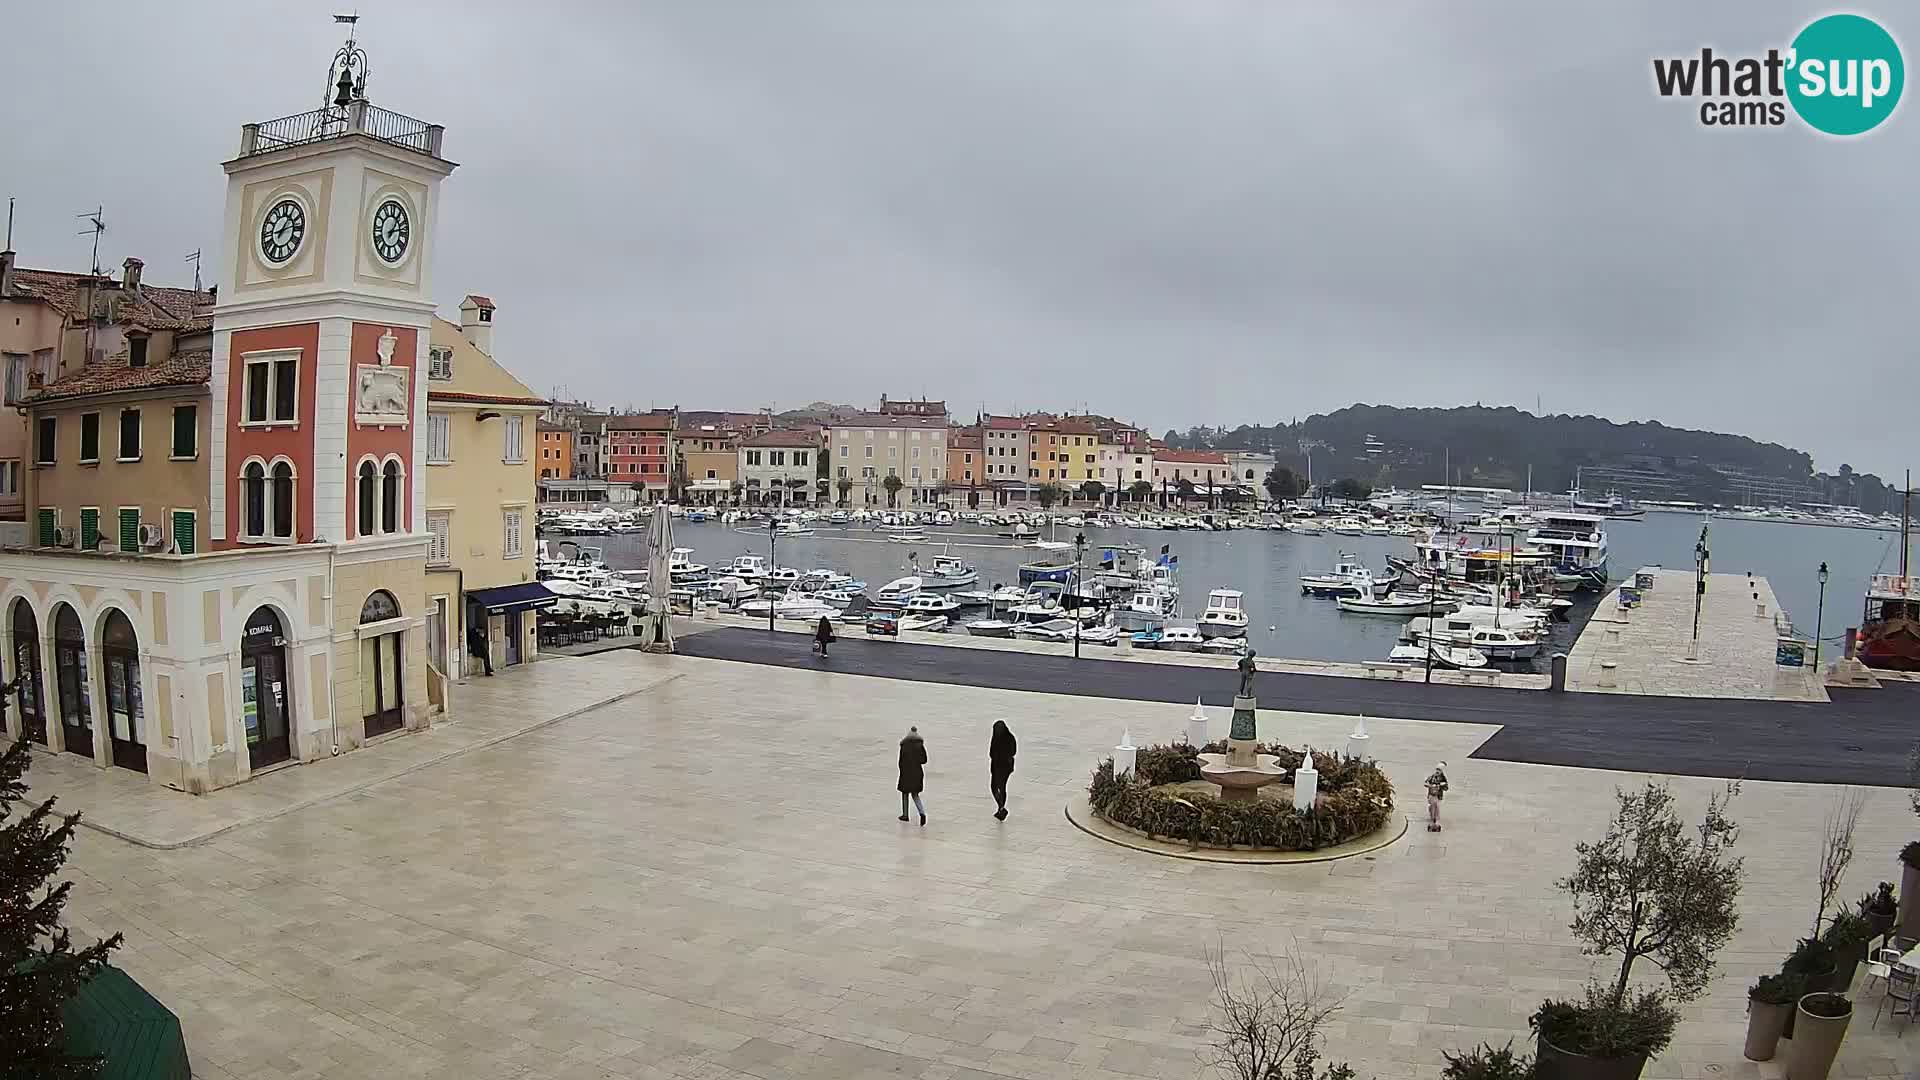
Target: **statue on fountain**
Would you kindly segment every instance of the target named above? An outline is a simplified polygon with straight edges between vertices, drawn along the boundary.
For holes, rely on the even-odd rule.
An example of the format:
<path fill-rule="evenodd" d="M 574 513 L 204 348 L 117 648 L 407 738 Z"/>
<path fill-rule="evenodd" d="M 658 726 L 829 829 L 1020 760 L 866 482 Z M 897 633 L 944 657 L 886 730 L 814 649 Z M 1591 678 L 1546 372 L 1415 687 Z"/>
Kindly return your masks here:
<path fill-rule="evenodd" d="M 1250 648 L 1243 655 L 1237 666 L 1240 673 L 1240 678 L 1237 697 L 1254 699 L 1254 679 L 1256 671 L 1255 657 L 1253 652 Z"/>
<path fill-rule="evenodd" d="M 1259 787 L 1279 781 L 1286 771 L 1278 767 L 1275 756 L 1257 753 L 1257 702 L 1254 696 L 1254 682 L 1257 666 L 1250 650 L 1238 661 L 1239 681 L 1235 698 L 1227 754 L 1199 754 L 1202 778 L 1220 786 L 1222 801 L 1253 801 Z"/>

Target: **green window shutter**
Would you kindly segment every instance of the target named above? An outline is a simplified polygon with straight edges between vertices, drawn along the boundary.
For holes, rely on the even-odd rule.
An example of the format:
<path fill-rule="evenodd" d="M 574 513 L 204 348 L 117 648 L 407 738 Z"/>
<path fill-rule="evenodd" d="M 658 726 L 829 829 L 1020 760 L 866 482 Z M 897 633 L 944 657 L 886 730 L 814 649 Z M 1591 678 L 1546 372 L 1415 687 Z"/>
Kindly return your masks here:
<path fill-rule="evenodd" d="M 99 544 L 99 511 L 94 508 L 81 508 L 80 513 L 80 546 L 82 550 L 94 550 Z"/>
<path fill-rule="evenodd" d="M 172 539 L 181 554 L 195 554 L 195 516 L 194 511 L 175 511 L 172 515 Z"/>
<path fill-rule="evenodd" d="M 119 511 L 118 543 L 122 551 L 132 552 L 138 550 L 140 511 L 136 508 L 126 508 Z"/>
<path fill-rule="evenodd" d="M 37 511 L 38 539 L 40 546 L 50 547 L 54 545 L 57 525 L 57 510 L 44 508 Z"/>

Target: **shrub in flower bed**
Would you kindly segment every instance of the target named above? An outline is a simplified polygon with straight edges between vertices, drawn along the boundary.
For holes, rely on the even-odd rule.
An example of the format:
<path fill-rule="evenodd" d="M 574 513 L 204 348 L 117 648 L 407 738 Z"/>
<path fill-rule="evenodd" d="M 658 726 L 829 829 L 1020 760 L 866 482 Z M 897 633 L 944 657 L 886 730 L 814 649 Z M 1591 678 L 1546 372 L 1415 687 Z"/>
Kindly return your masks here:
<path fill-rule="evenodd" d="M 1168 786 L 1202 779 L 1197 754 L 1226 752 L 1224 741 L 1197 748 L 1184 744 L 1150 746 L 1137 751 L 1133 774 L 1117 777 L 1110 758 L 1095 770 L 1088 791 L 1091 807 L 1104 818 L 1155 837 L 1183 841 L 1202 847 L 1244 847 L 1310 851 L 1343 843 L 1375 831 L 1387 823 L 1393 809 L 1392 785 L 1373 761 L 1318 754 L 1318 798 L 1312 811 L 1296 811 L 1288 800 L 1268 798 L 1237 804 Z M 1282 745 L 1262 745 L 1256 752 L 1271 755 L 1288 774 L 1284 782 L 1290 784 L 1304 754 Z"/>

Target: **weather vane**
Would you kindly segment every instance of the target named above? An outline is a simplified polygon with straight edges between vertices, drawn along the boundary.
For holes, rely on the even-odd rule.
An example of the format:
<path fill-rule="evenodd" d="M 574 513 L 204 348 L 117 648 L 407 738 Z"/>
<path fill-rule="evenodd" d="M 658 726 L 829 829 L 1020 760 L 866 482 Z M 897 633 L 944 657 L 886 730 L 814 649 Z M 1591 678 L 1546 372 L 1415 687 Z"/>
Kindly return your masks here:
<path fill-rule="evenodd" d="M 348 37 L 343 45 L 335 54 L 330 65 L 327 85 L 322 107 L 344 109 L 354 101 L 365 99 L 369 65 L 366 51 L 358 46 L 354 36 L 359 16 L 357 12 L 350 14 L 335 14 L 334 22 L 349 25 Z"/>

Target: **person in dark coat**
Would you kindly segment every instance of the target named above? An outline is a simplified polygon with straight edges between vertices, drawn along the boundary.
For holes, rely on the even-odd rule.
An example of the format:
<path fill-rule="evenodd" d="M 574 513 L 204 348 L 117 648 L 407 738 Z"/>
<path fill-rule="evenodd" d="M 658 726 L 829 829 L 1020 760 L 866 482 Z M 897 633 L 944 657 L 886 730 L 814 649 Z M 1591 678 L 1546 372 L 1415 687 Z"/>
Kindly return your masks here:
<path fill-rule="evenodd" d="M 909 820 L 907 809 L 910 796 L 914 809 L 918 812 L 920 826 L 926 826 L 926 816 L 921 796 L 924 784 L 924 767 L 928 759 L 923 740 L 915 727 L 911 727 L 901 742 L 899 752 L 899 779 L 897 787 L 901 795 L 901 813 L 898 820 L 904 822 Z"/>
<path fill-rule="evenodd" d="M 1006 790 L 1007 782 L 1014 770 L 1017 742 L 1004 720 L 1000 719 L 994 722 L 990 744 L 990 791 L 997 804 L 996 818 L 1004 821 L 1007 816 L 1006 802 L 1007 794 Z"/>
<path fill-rule="evenodd" d="M 491 663 L 489 643 L 486 631 L 481 624 L 469 622 L 468 631 L 468 644 L 471 655 L 483 662 L 485 675 L 490 677 L 494 674 Z"/>
<path fill-rule="evenodd" d="M 828 646 L 835 638 L 831 624 L 827 616 L 822 616 L 818 622 L 814 636 L 816 652 L 824 659 L 828 654 Z"/>

